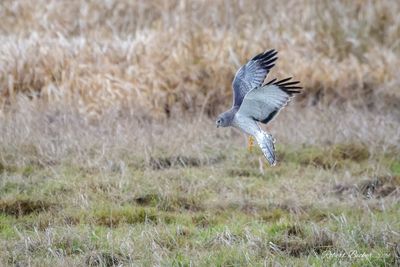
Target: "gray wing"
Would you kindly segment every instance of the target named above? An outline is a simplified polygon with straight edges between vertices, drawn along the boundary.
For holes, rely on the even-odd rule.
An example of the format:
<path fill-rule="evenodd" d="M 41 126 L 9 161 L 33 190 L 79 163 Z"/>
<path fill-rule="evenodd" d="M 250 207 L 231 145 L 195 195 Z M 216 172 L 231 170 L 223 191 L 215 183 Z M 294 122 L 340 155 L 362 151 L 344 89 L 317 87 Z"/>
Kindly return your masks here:
<path fill-rule="evenodd" d="M 276 79 L 272 80 L 267 84 L 261 87 L 256 88 L 252 90 L 246 94 L 240 107 L 238 111 L 239 114 L 253 119 L 259 122 L 263 123 L 267 123 L 273 119 L 284 106 L 286 106 L 294 94 L 300 93 L 299 81 L 290 81 L 291 78 L 287 78 L 275 83 Z"/>
<path fill-rule="evenodd" d="M 232 84 L 233 90 L 233 106 L 239 107 L 241 104 L 245 95 L 251 90 L 262 85 L 270 69 L 275 65 L 274 63 L 277 59 L 277 52 L 273 49 L 260 54 L 259 54 L 254 57 L 246 64 L 241 67 L 237 72 L 234 79 Z"/>

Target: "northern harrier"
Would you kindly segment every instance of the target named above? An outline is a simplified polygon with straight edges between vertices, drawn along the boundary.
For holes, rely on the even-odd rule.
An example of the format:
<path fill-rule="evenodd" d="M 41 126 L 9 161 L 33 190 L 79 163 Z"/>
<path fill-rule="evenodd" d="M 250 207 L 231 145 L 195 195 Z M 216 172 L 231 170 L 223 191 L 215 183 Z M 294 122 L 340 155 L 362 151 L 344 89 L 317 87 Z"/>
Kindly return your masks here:
<path fill-rule="evenodd" d="M 255 138 L 267 160 L 273 167 L 276 163 L 275 150 L 274 145 L 275 141 L 271 134 L 263 131 L 258 124 L 260 122 L 265 124 L 269 123 L 290 100 L 295 94 L 299 93 L 302 87 L 298 86 L 300 81 L 292 81 L 288 78 L 278 81 L 274 79 L 263 85 L 264 80 L 277 59 L 277 50 L 270 50 L 257 55 L 239 69 L 236 74 L 232 83 L 233 91 L 233 105 L 231 109 L 219 115 L 216 122 L 217 127 L 225 127 L 232 126 L 239 129 Z"/>

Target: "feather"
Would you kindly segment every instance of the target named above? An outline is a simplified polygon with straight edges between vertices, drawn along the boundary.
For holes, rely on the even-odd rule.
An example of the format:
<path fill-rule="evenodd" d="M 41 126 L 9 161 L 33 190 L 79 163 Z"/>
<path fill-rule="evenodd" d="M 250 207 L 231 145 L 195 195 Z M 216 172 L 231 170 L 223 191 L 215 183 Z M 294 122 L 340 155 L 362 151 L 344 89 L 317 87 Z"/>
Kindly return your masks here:
<path fill-rule="evenodd" d="M 278 52 L 273 49 L 257 55 L 239 69 L 236 74 L 232 84 L 233 90 L 233 106 L 239 107 L 241 104 L 245 95 L 251 90 L 262 85 L 267 75 L 271 68 L 275 66 L 274 62 L 278 59 L 276 56 Z"/>

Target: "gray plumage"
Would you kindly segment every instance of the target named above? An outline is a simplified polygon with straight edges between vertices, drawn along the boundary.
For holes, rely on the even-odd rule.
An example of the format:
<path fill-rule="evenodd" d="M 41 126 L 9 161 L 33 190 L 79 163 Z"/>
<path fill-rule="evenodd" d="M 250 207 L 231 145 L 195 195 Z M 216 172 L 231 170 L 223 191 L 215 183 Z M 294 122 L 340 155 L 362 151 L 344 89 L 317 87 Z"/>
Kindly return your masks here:
<path fill-rule="evenodd" d="M 299 93 L 301 88 L 298 81 L 292 81 L 288 78 L 278 81 L 275 78 L 263 86 L 264 80 L 277 59 L 275 50 L 269 50 L 254 57 L 247 63 L 238 70 L 232 83 L 233 91 L 233 104 L 231 109 L 219 115 L 216 123 L 218 127 L 225 127 L 232 126 L 241 130 L 255 138 L 263 153 L 271 165 L 276 165 L 275 149 L 274 145 L 275 141 L 273 137 L 268 133 L 263 131 L 258 124 L 260 122 L 266 124 L 276 117 L 280 110 L 287 105 L 294 94 Z"/>

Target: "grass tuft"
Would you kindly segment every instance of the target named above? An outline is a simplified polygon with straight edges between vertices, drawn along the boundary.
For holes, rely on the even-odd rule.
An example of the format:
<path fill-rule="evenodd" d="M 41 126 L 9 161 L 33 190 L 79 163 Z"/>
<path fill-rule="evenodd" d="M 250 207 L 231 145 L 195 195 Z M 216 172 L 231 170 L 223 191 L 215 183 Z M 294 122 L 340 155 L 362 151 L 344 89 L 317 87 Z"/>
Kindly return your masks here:
<path fill-rule="evenodd" d="M 156 210 L 152 208 L 135 207 L 127 206 L 120 207 L 100 207 L 95 209 L 91 215 L 91 218 L 95 224 L 103 226 L 112 227 L 116 227 L 120 224 L 127 224 L 150 223 L 157 223 L 160 217 Z"/>
<path fill-rule="evenodd" d="M 309 255 L 321 254 L 328 250 L 334 250 L 334 244 L 333 240 L 327 233 L 323 232 L 319 232 L 314 234 L 310 237 L 303 239 L 303 238 L 291 235 L 287 239 L 274 243 L 272 241 L 272 250 L 277 253 L 284 253 L 289 255 L 293 257 L 299 257 Z M 289 230 L 293 230 L 293 228 L 289 228 L 288 234 L 292 232 Z"/>
<path fill-rule="evenodd" d="M 99 266 L 118 266 L 124 263 L 126 260 L 124 255 L 117 253 L 103 252 L 99 252 L 93 251 L 95 252 L 91 252 L 91 254 L 86 257 L 85 264 L 88 266 L 94 267 Z"/>
<path fill-rule="evenodd" d="M 0 212 L 17 217 L 28 215 L 32 213 L 38 213 L 43 212 L 55 207 L 55 204 L 46 200 L 42 200 L 32 199 L 28 197 L 20 196 L 6 198 L 0 200 Z"/>

